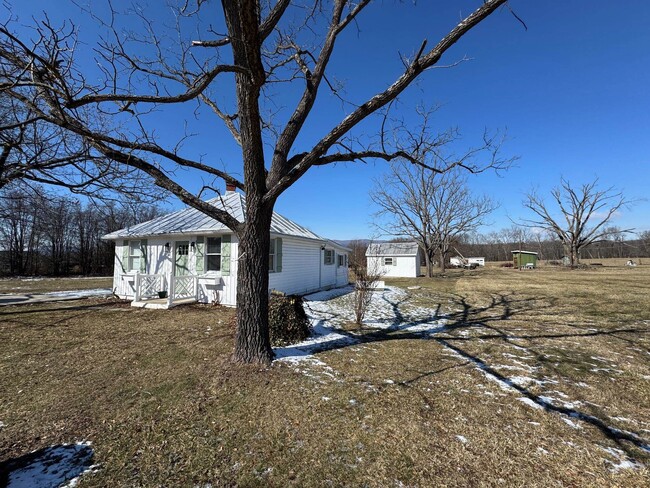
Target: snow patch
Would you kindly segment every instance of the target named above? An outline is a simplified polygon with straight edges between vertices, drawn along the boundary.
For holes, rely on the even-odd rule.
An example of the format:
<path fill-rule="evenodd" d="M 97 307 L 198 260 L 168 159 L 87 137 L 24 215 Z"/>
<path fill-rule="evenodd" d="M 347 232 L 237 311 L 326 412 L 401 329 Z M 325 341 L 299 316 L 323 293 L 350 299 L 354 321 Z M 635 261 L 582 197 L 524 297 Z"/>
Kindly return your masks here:
<path fill-rule="evenodd" d="M 50 292 L 42 294 L 48 297 L 65 298 L 81 298 L 101 296 L 107 296 L 112 295 L 112 289 L 98 288 L 97 289 L 77 290 Z"/>
<path fill-rule="evenodd" d="M 615 473 L 623 469 L 638 469 L 642 467 L 640 463 L 628 457 L 623 450 L 615 448 L 609 447 L 605 447 L 599 446 L 600 448 L 611 456 L 617 461 L 605 460 L 610 466 L 610 471 Z"/>
<path fill-rule="evenodd" d="M 518 398 L 518 400 L 527 405 L 536 409 L 543 409 L 544 407 L 535 402 L 531 399 L 527 397 L 522 397 Z"/>
<path fill-rule="evenodd" d="M 464 436 L 460 435 L 457 435 L 455 436 L 461 443 L 466 444 L 468 443 L 468 441 Z"/>
<path fill-rule="evenodd" d="M 25 460 L 15 467 L 8 473 L 6 488 L 54 487 L 71 488 L 77 486 L 80 476 L 97 471 L 99 467 L 92 464 L 94 452 L 90 446 L 91 442 L 80 442 L 73 444 L 64 444 L 51 446 L 24 456 Z"/>

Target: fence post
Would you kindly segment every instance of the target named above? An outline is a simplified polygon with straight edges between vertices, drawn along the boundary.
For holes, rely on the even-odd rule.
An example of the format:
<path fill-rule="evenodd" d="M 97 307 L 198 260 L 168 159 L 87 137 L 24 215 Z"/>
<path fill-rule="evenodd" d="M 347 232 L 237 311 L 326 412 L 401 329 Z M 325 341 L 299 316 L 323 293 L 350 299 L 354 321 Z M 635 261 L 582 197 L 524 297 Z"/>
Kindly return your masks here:
<path fill-rule="evenodd" d="M 134 295 L 134 301 L 137 302 L 140 300 L 140 274 L 137 270 L 135 273 L 135 279 L 134 288 L 135 286 Z"/>
<path fill-rule="evenodd" d="M 194 296 L 196 301 L 198 301 L 199 297 L 199 287 L 198 276 L 196 275 L 194 275 Z"/>
<path fill-rule="evenodd" d="M 175 288 L 174 277 L 171 271 L 168 275 L 168 279 L 169 289 L 168 293 L 167 304 L 168 308 L 172 307 L 174 292 L 175 294 Z"/>

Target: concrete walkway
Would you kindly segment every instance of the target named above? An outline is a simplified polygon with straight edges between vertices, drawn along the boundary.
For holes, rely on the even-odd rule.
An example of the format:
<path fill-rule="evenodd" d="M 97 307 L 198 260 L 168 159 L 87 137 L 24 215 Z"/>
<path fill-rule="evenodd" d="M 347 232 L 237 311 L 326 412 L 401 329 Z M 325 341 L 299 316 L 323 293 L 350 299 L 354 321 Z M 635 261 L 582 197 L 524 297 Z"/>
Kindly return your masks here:
<path fill-rule="evenodd" d="M 73 300 L 92 297 L 106 297 L 112 295 L 112 289 L 89 289 L 85 290 L 75 290 L 54 292 L 42 293 L 10 294 L 0 294 L 0 306 L 54 302 L 69 300 Z"/>

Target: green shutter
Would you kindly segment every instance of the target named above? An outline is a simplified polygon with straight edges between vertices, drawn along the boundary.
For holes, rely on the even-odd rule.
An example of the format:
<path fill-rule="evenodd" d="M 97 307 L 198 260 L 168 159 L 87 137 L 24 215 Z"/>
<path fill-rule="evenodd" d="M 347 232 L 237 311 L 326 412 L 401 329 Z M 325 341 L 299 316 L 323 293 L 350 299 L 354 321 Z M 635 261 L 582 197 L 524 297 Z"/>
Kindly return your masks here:
<path fill-rule="evenodd" d="M 148 249 L 147 240 L 143 238 L 140 242 L 141 255 L 140 262 L 140 272 L 142 273 L 146 273 L 148 256 Z"/>
<path fill-rule="evenodd" d="M 196 241 L 195 252 L 195 268 L 196 274 L 200 274 L 204 273 L 205 268 L 204 267 L 204 246 L 205 246 L 203 237 L 197 237 Z"/>
<path fill-rule="evenodd" d="M 276 238 L 276 244 L 275 248 L 276 256 L 276 271 L 281 273 L 282 269 L 282 255 L 283 257 L 282 248 L 282 238 Z"/>
<path fill-rule="evenodd" d="M 225 235 L 221 237 L 221 272 L 222 276 L 230 276 L 230 267 L 231 245 L 231 235 Z"/>
<path fill-rule="evenodd" d="M 122 260 L 121 264 L 123 272 L 127 272 L 129 267 L 129 242 L 125 239 L 122 244 Z"/>

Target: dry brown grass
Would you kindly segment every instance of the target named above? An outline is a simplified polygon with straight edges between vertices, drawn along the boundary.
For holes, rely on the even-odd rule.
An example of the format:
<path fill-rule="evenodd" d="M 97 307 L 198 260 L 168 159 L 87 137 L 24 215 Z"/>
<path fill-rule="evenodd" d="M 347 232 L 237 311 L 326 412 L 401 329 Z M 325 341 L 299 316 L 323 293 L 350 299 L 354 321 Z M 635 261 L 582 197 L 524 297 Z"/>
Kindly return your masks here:
<path fill-rule="evenodd" d="M 113 277 L 95 277 L 87 278 L 83 278 L 8 278 L 0 279 L 0 294 L 9 294 L 44 293 L 56 291 L 80 290 L 100 288 L 105 288 L 112 289 Z"/>
<path fill-rule="evenodd" d="M 393 280 L 393 284 L 422 287 L 411 291 L 410 304 L 440 308 L 448 314 L 449 328 L 428 340 L 411 333 L 366 332 L 364 343 L 319 353 L 318 358 L 332 368 L 329 377 L 320 366 L 275 364 L 266 370 L 233 366 L 229 361 L 232 344 L 231 309 L 196 305 L 164 311 L 133 309 L 117 302 L 97 300 L 0 308 L 0 422 L 0 461 L 52 444 L 85 439 L 93 441 L 101 471 L 83 478 L 80 486 L 188 486 L 209 481 L 215 486 L 645 486 L 649 481 L 647 469 L 610 470 L 614 458 L 602 449 L 616 447 L 638 462 L 647 463 L 649 455 L 628 441 L 610 439 L 600 427 L 574 419 L 579 429 L 568 426 L 563 415 L 532 407 L 517 398 L 547 394 L 576 402 L 575 410 L 650 440 L 650 268 L 638 267 L 566 272 L 542 269 L 529 272 L 500 269 L 448 273 L 435 279 Z M 522 393 L 502 389 L 477 368 L 477 361 L 507 378 L 519 375 L 558 383 L 527 385 Z"/>

